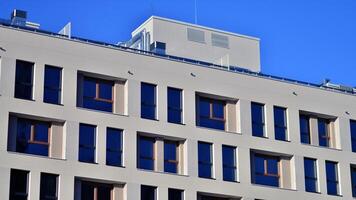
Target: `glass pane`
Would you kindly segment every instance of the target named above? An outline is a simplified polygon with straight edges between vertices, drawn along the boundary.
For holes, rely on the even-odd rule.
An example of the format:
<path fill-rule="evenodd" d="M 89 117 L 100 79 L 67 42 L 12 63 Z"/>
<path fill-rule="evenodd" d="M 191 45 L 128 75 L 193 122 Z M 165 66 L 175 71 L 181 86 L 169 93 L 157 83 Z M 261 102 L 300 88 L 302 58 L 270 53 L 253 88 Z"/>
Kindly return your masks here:
<path fill-rule="evenodd" d="M 199 115 L 201 120 L 203 118 L 201 117 L 208 118 L 210 117 L 210 100 L 205 98 L 200 97 L 199 100 Z"/>
<path fill-rule="evenodd" d="M 211 170 L 212 172 L 211 165 L 203 164 L 202 164 L 200 163 L 198 167 L 199 177 L 207 178 L 211 178 L 212 177 Z"/>
<path fill-rule="evenodd" d="M 141 117 L 147 119 L 156 119 L 156 107 L 154 106 L 149 106 L 142 104 L 141 105 Z"/>
<path fill-rule="evenodd" d="M 236 179 L 235 168 L 230 168 L 224 167 L 223 170 L 223 180 L 226 181 L 236 181 Z"/>
<path fill-rule="evenodd" d="M 57 198 L 57 175 L 49 174 L 45 173 L 41 173 L 40 192 L 40 200 L 58 199 Z"/>
<path fill-rule="evenodd" d="M 262 137 L 264 136 L 264 125 L 260 124 L 252 124 L 252 134 L 253 136 Z"/>
<path fill-rule="evenodd" d="M 145 157 L 152 158 L 153 160 L 154 154 L 154 140 L 150 138 L 142 137 L 140 137 L 140 147 L 139 145 L 140 155 L 141 157 Z"/>
<path fill-rule="evenodd" d="M 279 179 L 278 177 L 270 176 L 259 175 L 255 175 L 255 183 L 258 184 L 266 185 L 271 186 L 279 187 Z"/>
<path fill-rule="evenodd" d="M 146 105 L 155 105 L 156 103 L 155 99 L 156 97 L 156 86 L 152 84 L 145 83 L 141 83 L 141 102 Z"/>
<path fill-rule="evenodd" d="M 141 200 L 156 200 L 156 189 L 155 187 L 147 186 L 141 186 Z"/>
<path fill-rule="evenodd" d="M 211 144 L 207 143 L 205 143 L 199 142 L 198 145 L 198 152 L 199 162 L 209 163 L 213 163 L 211 161 Z"/>
<path fill-rule="evenodd" d="M 274 121 L 275 125 L 277 125 L 281 127 L 285 127 L 286 125 L 286 109 L 284 108 L 278 107 L 274 107 Z"/>
<path fill-rule="evenodd" d="M 44 102 L 49 103 L 58 104 L 60 103 L 60 99 L 61 91 L 56 89 L 44 88 Z"/>
<path fill-rule="evenodd" d="M 182 90 L 173 88 L 168 88 L 168 105 L 169 109 L 170 107 L 172 108 L 181 109 L 182 107 L 182 98 L 181 96 Z"/>
<path fill-rule="evenodd" d="M 32 85 L 32 77 L 33 67 L 33 63 L 28 62 L 24 61 L 17 60 L 16 63 L 16 78 L 15 76 L 16 82 L 28 83 L 26 84 Z"/>
<path fill-rule="evenodd" d="M 85 77 L 84 79 L 83 86 L 83 93 L 84 97 L 88 97 L 95 98 L 96 96 L 96 80 L 92 78 Z"/>
<path fill-rule="evenodd" d="M 61 68 L 54 67 L 50 66 L 45 66 L 45 72 L 44 83 L 45 87 L 49 87 L 55 89 L 60 89 L 61 87 Z"/>
<path fill-rule="evenodd" d="M 213 118 L 225 119 L 224 114 L 225 103 L 222 101 L 214 100 L 212 103 L 213 110 L 212 111 Z"/>
<path fill-rule="evenodd" d="M 222 150 L 223 152 L 223 164 L 224 166 L 228 166 L 232 167 L 236 166 L 235 159 L 235 148 L 233 147 L 227 146 L 223 146 Z"/>
<path fill-rule="evenodd" d="M 90 200 L 94 200 L 94 185 L 91 184 L 86 182 L 82 182 L 81 187 L 81 199 Z"/>
<path fill-rule="evenodd" d="M 265 170 L 265 166 L 264 161 L 265 163 L 265 158 L 262 157 L 258 155 L 255 155 L 254 159 L 255 173 L 256 174 L 264 174 Z"/>
<path fill-rule="evenodd" d="M 11 169 L 11 172 L 10 177 L 11 175 L 10 182 L 10 196 L 15 197 L 13 196 L 17 193 L 27 194 L 27 188 L 28 180 L 27 182 L 28 177 L 28 173 L 27 171 L 17 170 Z"/>
<path fill-rule="evenodd" d="M 98 191 L 97 194 L 97 198 L 95 199 L 100 200 L 111 200 L 111 192 L 112 188 L 105 185 L 106 186 L 99 186 L 97 187 Z"/>
<path fill-rule="evenodd" d="M 316 167 L 315 163 L 316 161 L 312 159 L 305 158 L 304 161 L 304 166 L 305 176 L 311 178 L 317 178 L 316 173 Z"/>
<path fill-rule="evenodd" d="M 351 170 L 352 187 L 353 198 L 354 197 L 356 197 L 356 168 L 354 167 L 352 167 Z"/>
<path fill-rule="evenodd" d="M 139 161 L 139 168 L 142 169 L 150 170 L 154 170 L 154 160 L 150 159 L 146 159 L 141 157 Z"/>
<path fill-rule="evenodd" d="M 99 84 L 99 98 L 108 100 L 112 100 L 112 92 L 114 83 L 110 81 L 100 81 Z"/>
<path fill-rule="evenodd" d="M 19 83 L 16 83 L 15 88 L 15 98 L 18 98 L 31 100 L 32 98 L 32 85 L 27 85 Z"/>
<path fill-rule="evenodd" d="M 255 103 L 252 103 L 251 106 L 252 118 L 252 122 L 254 123 L 263 124 L 264 122 L 264 105 Z"/>
<path fill-rule="evenodd" d="M 181 110 L 169 109 L 168 110 L 168 122 L 175 123 L 182 123 L 182 114 Z"/>
<path fill-rule="evenodd" d="M 164 159 L 167 160 L 177 160 L 177 144 L 176 142 L 172 142 L 168 141 L 164 143 Z"/>
<path fill-rule="evenodd" d="M 351 119 L 350 124 L 351 137 L 352 143 L 352 151 L 355 152 L 356 152 L 356 121 L 352 120 Z"/>
<path fill-rule="evenodd" d="M 122 164 L 121 153 L 119 152 L 113 152 L 107 151 L 106 158 L 106 164 L 112 166 L 122 166 Z"/>
<path fill-rule="evenodd" d="M 177 163 L 173 163 L 169 162 L 166 161 L 164 164 L 164 171 L 166 172 L 173 173 L 177 173 Z"/>
<path fill-rule="evenodd" d="M 306 178 L 305 181 L 305 190 L 308 192 L 317 192 L 316 180 L 314 179 Z"/>
<path fill-rule="evenodd" d="M 108 128 L 107 131 L 107 136 L 106 140 L 107 148 L 108 149 L 116 151 L 121 151 L 122 149 L 122 130 L 110 128 Z"/>
<path fill-rule="evenodd" d="M 329 145 L 329 140 L 328 136 L 329 138 L 328 129 L 328 121 L 323 119 L 318 119 L 318 125 L 319 141 L 319 145 L 322 146 L 328 147 Z"/>
<path fill-rule="evenodd" d="M 327 182 L 327 194 L 332 195 L 338 195 L 338 184 L 334 182 Z"/>
<path fill-rule="evenodd" d="M 173 189 L 169 189 L 168 192 L 168 200 L 183 200 L 183 191 L 181 190 Z"/>
<path fill-rule="evenodd" d="M 46 143 L 48 142 L 48 138 L 49 124 L 45 123 L 41 123 L 39 122 L 35 124 L 35 130 L 34 137 L 34 141 L 46 142 Z"/>
<path fill-rule="evenodd" d="M 83 146 L 90 147 L 95 147 L 95 138 L 96 126 L 84 124 L 80 124 L 79 137 L 79 144 Z"/>
<path fill-rule="evenodd" d="M 338 180 L 337 177 L 338 179 L 337 175 L 338 177 L 337 172 L 337 168 L 336 163 L 327 161 L 326 164 L 326 170 L 327 176 L 327 180 L 332 181 L 336 181 Z"/>
<path fill-rule="evenodd" d="M 286 129 L 281 127 L 275 127 L 275 138 L 276 140 L 280 140 L 285 141 L 287 139 L 286 136 Z"/>
<path fill-rule="evenodd" d="M 84 148 L 80 147 L 82 148 L 79 148 L 79 161 L 82 162 L 94 163 L 95 161 L 95 149 Z"/>
<path fill-rule="evenodd" d="M 268 157 L 267 160 L 267 173 L 269 174 L 278 175 L 278 164 L 279 160 L 276 158 L 272 157 Z"/>

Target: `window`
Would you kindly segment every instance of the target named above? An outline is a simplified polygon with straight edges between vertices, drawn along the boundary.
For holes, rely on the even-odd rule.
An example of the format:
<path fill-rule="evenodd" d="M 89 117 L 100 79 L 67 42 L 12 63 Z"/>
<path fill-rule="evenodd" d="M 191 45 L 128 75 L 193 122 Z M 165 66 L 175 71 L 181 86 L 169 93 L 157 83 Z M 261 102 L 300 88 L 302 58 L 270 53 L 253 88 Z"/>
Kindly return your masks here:
<path fill-rule="evenodd" d="M 15 87 L 15 98 L 17 98 L 31 100 L 33 99 L 33 68 L 34 64 L 29 62 L 24 61 L 16 60 L 16 68 Z"/>
<path fill-rule="evenodd" d="M 264 137 L 265 135 L 265 130 L 264 125 L 265 127 L 265 122 L 264 105 L 262 104 L 252 102 L 251 105 L 252 123 L 252 135 L 255 136 L 260 137 Z"/>
<path fill-rule="evenodd" d="M 110 184 L 99 183 L 86 181 L 81 181 L 81 190 L 80 192 L 81 200 L 111 200 L 111 195 L 113 188 L 114 187 Z"/>
<path fill-rule="evenodd" d="M 179 165 L 178 157 L 179 143 L 175 141 L 170 141 L 166 140 L 165 142 L 164 140 L 164 172 L 174 173 L 178 173 L 178 163 Z"/>
<path fill-rule="evenodd" d="M 338 163 L 330 161 L 326 161 L 325 163 L 326 167 L 327 189 L 327 194 L 332 195 L 340 195 L 339 186 Z"/>
<path fill-rule="evenodd" d="M 175 123 L 182 123 L 182 91 L 181 89 L 171 88 L 169 86 L 168 91 L 168 122 Z"/>
<path fill-rule="evenodd" d="M 330 121 L 326 119 L 318 118 L 318 128 L 319 144 L 320 146 L 329 147 L 330 147 L 330 134 L 329 127 Z"/>
<path fill-rule="evenodd" d="M 44 156 L 48 156 L 49 152 L 49 134 L 50 124 L 46 122 L 42 122 L 28 119 L 18 118 L 17 121 L 17 125 L 16 148 L 16 152 L 31 154 Z"/>
<path fill-rule="evenodd" d="M 213 161 L 212 156 L 212 144 L 210 143 L 202 142 L 198 142 L 198 173 L 199 177 L 204 178 L 211 178 L 213 177 L 212 174 Z"/>
<path fill-rule="evenodd" d="M 304 158 L 304 165 L 305 183 L 305 190 L 308 192 L 318 192 L 318 182 L 316 160 L 311 158 Z"/>
<path fill-rule="evenodd" d="M 225 130 L 225 108 L 226 102 L 221 100 L 207 98 L 203 97 L 199 97 L 198 100 L 198 104 L 199 108 L 198 113 L 198 126 L 199 126 L 216 129 L 221 130 Z"/>
<path fill-rule="evenodd" d="M 254 183 L 257 184 L 272 186 L 279 187 L 279 179 L 280 177 L 279 172 L 280 158 L 276 156 L 265 155 L 259 154 L 255 154 L 254 157 Z"/>
<path fill-rule="evenodd" d="M 276 107 L 275 105 L 274 110 L 274 119 L 275 135 L 275 139 L 278 140 L 286 141 L 287 139 L 287 122 L 286 109 L 281 107 Z"/>
<path fill-rule="evenodd" d="M 112 81 L 101 79 L 89 77 L 84 77 L 83 80 L 83 89 L 82 87 L 83 95 L 83 103 L 82 107 L 95 110 L 111 112 L 113 111 L 113 93 L 114 81 Z"/>
<path fill-rule="evenodd" d="M 46 65 L 45 67 L 44 86 L 44 97 L 43 101 L 47 103 L 60 104 L 61 102 L 61 96 L 62 74 L 62 69 L 60 68 Z"/>
<path fill-rule="evenodd" d="M 95 158 L 96 140 L 96 126 L 92 125 L 84 124 L 80 124 L 79 137 L 79 162 L 95 163 Z"/>
<path fill-rule="evenodd" d="M 236 149 L 235 147 L 223 145 L 222 148 L 223 169 L 223 180 L 226 181 L 236 181 Z"/>
<path fill-rule="evenodd" d="M 355 166 L 351 166 L 351 176 L 352 192 L 352 196 L 355 197 L 356 197 L 356 168 Z"/>
<path fill-rule="evenodd" d="M 141 200 L 156 200 L 156 187 L 149 186 L 143 185 L 141 185 Z"/>
<path fill-rule="evenodd" d="M 184 191 L 182 190 L 175 189 L 169 188 L 168 191 L 168 200 L 184 200 Z"/>
<path fill-rule="evenodd" d="M 107 128 L 106 147 L 106 164 L 112 166 L 122 166 L 122 143 L 123 145 L 122 136 L 122 130 L 110 128 Z"/>
<path fill-rule="evenodd" d="M 29 172 L 27 171 L 12 169 L 11 168 L 10 177 L 10 199 L 19 200 L 27 200 L 28 196 L 28 178 Z"/>
<path fill-rule="evenodd" d="M 141 83 L 141 117 L 147 119 L 156 119 L 156 85 L 151 84 L 147 83 Z"/>
<path fill-rule="evenodd" d="M 356 122 L 355 120 L 351 120 L 350 123 L 351 138 L 352 152 L 356 152 Z"/>
<path fill-rule="evenodd" d="M 301 143 L 310 144 L 311 144 L 310 126 L 310 120 L 309 116 L 305 115 L 300 115 L 300 131 L 301 139 Z"/>
<path fill-rule="evenodd" d="M 57 200 L 58 198 L 58 192 L 57 194 L 58 186 L 58 175 L 45 173 L 41 173 L 40 190 L 40 200 Z"/>
<path fill-rule="evenodd" d="M 152 138 L 141 136 L 139 137 L 138 154 L 139 152 L 138 159 L 139 157 L 138 164 L 138 168 L 143 169 L 150 170 L 154 170 L 155 166 L 155 158 L 154 154 L 155 154 L 154 150 L 155 140 Z"/>

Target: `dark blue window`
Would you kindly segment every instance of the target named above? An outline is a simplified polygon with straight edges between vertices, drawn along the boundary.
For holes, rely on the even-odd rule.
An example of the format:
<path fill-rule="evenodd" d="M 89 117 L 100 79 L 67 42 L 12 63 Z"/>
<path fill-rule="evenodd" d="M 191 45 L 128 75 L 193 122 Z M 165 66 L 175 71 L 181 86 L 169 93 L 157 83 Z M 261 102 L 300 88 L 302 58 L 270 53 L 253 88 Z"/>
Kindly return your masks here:
<path fill-rule="evenodd" d="M 181 89 L 171 88 L 169 86 L 168 91 L 168 114 L 168 122 L 175 123 L 182 123 L 182 91 Z"/>
<path fill-rule="evenodd" d="M 94 182 L 85 181 L 81 181 L 80 188 L 80 190 L 81 200 L 111 200 L 113 185 L 109 184 L 100 183 Z"/>
<path fill-rule="evenodd" d="M 154 170 L 154 160 L 155 162 L 154 155 L 154 149 L 155 139 L 147 137 L 140 136 L 139 138 L 138 151 L 139 155 L 138 156 L 139 160 L 138 161 L 138 168 L 143 169 L 150 170 Z"/>
<path fill-rule="evenodd" d="M 106 147 L 106 164 L 112 166 L 122 166 L 122 130 L 119 129 L 107 128 Z"/>
<path fill-rule="evenodd" d="M 254 157 L 254 183 L 257 184 L 272 186 L 279 187 L 279 164 L 280 160 L 279 157 L 271 156 L 267 155 L 255 154 Z"/>
<path fill-rule="evenodd" d="M 33 66 L 34 64 L 29 62 L 17 60 L 16 63 L 16 68 L 15 87 L 15 98 L 25 99 L 32 100 L 33 77 Z"/>
<path fill-rule="evenodd" d="M 326 119 L 324 119 L 318 118 L 318 127 L 319 145 L 321 146 L 328 147 L 330 146 L 330 142 L 329 125 L 330 121 Z"/>
<path fill-rule="evenodd" d="M 178 172 L 178 163 L 179 165 L 178 158 L 178 149 L 179 143 L 174 141 L 164 141 L 164 170 L 165 172 L 176 173 Z"/>
<path fill-rule="evenodd" d="M 61 77 L 62 69 L 60 68 L 46 65 L 45 67 L 44 86 L 44 102 L 48 103 L 59 104 L 61 103 L 61 83 L 62 85 Z"/>
<path fill-rule="evenodd" d="M 252 124 L 252 135 L 255 136 L 259 137 L 263 137 L 265 136 L 265 132 L 264 128 L 265 124 L 265 120 L 264 105 L 262 104 L 252 102 L 251 105 Z"/>
<path fill-rule="evenodd" d="M 83 86 L 83 107 L 85 108 L 103 111 L 112 112 L 113 108 L 113 93 L 114 81 L 110 81 L 101 79 L 88 77 L 84 77 Z"/>
<path fill-rule="evenodd" d="M 275 105 L 274 110 L 274 119 L 275 135 L 275 139 L 278 140 L 286 141 L 287 139 L 287 124 L 286 109 L 281 107 L 276 107 Z"/>
<path fill-rule="evenodd" d="M 57 187 L 58 179 L 58 175 L 45 173 L 41 173 L 40 188 L 40 200 L 57 200 L 58 198 L 58 194 L 57 190 L 58 186 Z"/>
<path fill-rule="evenodd" d="M 305 190 L 308 192 L 317 192 L 318 190 L 318 180 L 317 175 L 316 160 L 314 159 L 308 158 L 304 158 L 304 165 L 305 183 Z"/>
<path fill-rule="evenodd" d="M 184 192 L 183 190 L 173 189 L 169 188 L 168 191 L 168 200 L 184 200 Z"/>
<path fill-rule="evenodd" d="M 49 139 L 48 137 L 50 125 L 49 123 L 19 118 L 18 117 L 17 124 L 17 131 L 16 148 L 16 152 L 18 152 L 37 155 L 48 156 L 49 146 Z"/>
<path fill-rule="evenodd" d="M 223 180 L 226 181 L 236 181 L 236 148 L 234 147 L 223 145 L 222 148 L 223 169 Z"/>
<path fill-rule="evenodd" d="M 156 85 L 145 83 L 141 83 L 141 117 L 147 119 L 156 119 Z"/>
<path fill-rule="evenodd" d="M 198 97 L 198 103 L 199 109 L 197 113 L 198 113 L 198 117 L 197 122 L 198 122 L 198 126 L 216 129 L 221 130 L 225 130 L 225 108 L 226 102 L 221 100 L 211 99 L 203 97 Z"/>
<path fill-rule="evenodd" d="M 79 137 L 79 162 L 95 163 L 95 158 L 96 140 L 96 126 L 92 125 L 84 124 L 80 124 Z"/>
<path fill-rule="evenodd" d="M 352 193 L 353 197 L 356 197 L 356 168 L 355 166 L 351 166 L 351 177 L 352 189 Z"/>
<path fill-rule="evenodd" d="M 300 115 L 300 129 L 301 143 L 309 144 L 311 143 L 310 134 L 310 120 L 309 116 L 304 115 Z"/>
<path fill-rule="evenodd" d="M 27 171 L 11 169 L 10 176 L 10 200 L 27 200 L 28 194 L 28 176 L 29 172 Z"/>
<path fill-rule="evenodd" d="M 198 171 L 199 177 L 206 178 L 212 178 L 212 169 L 213 165 L 212 156 L 212 144 L 203 142 L 198 142 Z"/>
<path fill-rule="evenodd" d="M 351 120 L 350 123 L 351 140 L 352 148 L 352 152 L 356 152 L 356 122 L 355 120 Z"/>
<path fill-rule="evenodd" d="M 156 187 L 149 186 L 143 185 L 141 185 L 141 200 L 156 200 Z"/>
<path fill-rule="evenodd" d="M 327 161 L 325 162 L 326 168 L 327 188 L 327 194 L 332 195 L 339 195 L 339 190 L 338 165 L 336 162 Z"/>

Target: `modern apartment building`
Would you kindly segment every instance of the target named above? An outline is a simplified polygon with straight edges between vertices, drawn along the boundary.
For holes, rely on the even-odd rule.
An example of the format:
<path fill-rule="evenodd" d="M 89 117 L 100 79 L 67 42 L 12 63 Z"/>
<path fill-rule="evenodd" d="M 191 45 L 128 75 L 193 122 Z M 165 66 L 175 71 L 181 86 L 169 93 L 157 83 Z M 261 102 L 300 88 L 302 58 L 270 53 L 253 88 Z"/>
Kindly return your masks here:
<path fill-rule="evenodd" d="M 151 17 L 133 32 L 131 41 L 114 45 L 73 37 L 68 33 L 59 34 L 41 30 L 38 25 L 26 22 L 26 12 L 15 11 L 11 21 L 2 20 L 0 29 L 0 199 L 21 200 L 71 200 L 286 200 L 332 200 L 356 198 L 356 89 L 327 83 L 320 85 L 271 76 L 261 73 L 259 49 L 259 39 L 242 35 L 158 17 Z"/>

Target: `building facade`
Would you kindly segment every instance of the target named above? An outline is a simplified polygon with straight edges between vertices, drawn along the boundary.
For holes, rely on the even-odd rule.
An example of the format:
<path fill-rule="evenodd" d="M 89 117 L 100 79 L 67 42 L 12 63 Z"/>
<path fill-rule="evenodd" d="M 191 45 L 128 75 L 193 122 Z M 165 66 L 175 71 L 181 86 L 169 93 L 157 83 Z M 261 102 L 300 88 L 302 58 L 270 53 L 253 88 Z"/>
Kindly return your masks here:
<path fill-rule="evenodd" d="M 133 39 L 125 44 L 111 45 L 48 32 L 37 29 L 3 23 L 0 28 L 0 199 L 12 199 L 107 200 L 244 200 L 311 199 L 316 200 L 335 199 L 353 199 L 356 195 L 356 101 L 354 91 L 347 88 L 330 87 L 330 84 L 317 85 L 260 74 L 259 39 L 156 17 L 152 17 L 133 32 Z"/>

